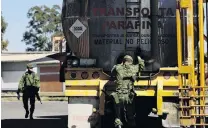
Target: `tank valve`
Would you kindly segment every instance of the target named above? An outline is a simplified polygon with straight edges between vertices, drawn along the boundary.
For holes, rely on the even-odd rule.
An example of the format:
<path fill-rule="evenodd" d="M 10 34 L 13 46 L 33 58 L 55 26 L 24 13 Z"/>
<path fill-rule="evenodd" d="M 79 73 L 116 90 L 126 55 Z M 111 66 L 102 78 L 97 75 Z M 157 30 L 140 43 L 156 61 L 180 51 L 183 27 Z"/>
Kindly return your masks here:
<path fill-rule="evenodd" d="M 96 108 L 93 108 L 92 112 L 95 113 L 97 111 Z"/>
<path fill-rule="evenodd" d="M 152 108 L 152 113 L 157 114 L 157 109 L 156 108 Z"/>

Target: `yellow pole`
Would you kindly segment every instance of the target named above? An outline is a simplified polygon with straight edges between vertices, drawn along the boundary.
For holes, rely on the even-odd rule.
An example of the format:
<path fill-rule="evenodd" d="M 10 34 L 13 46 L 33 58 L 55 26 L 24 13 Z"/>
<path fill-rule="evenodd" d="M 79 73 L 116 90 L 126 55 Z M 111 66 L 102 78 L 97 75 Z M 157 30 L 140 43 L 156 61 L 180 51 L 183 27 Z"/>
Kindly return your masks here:
<path fill-rule="evenodd" d="M 187 9 L 187 44 L 188 48 L 187 46 L 188 56 L 188 66 L 192 67 L 191 68 L 191 71 L 189 75 L 188 73 L 188 83 L 191 87 L 195 86 L 195 70 L 194 57 L 195 59 L 194 52 L 194 30 L 193 26 L 194 28 L 193 19 L 193 0 L 188 0 L 189 6 Z M 189 95 L 193 95 L 195 94 L 195 90 L 189 92 Z M 195 114 L 194 109 L 191 109 L 190 112 L 191 114 Z M 190 105 L 193 105 L 194 104 L 193 100 L 191 100 L 189 101 Z M 192 121 L 193 121 L 192 123 L 196 122 L 195 121 L 195 117 L 192 117 Z"/>
<path fill-rule="evenodd" d="M 195 55 L 194 57 L 194 31 L 193 26 L 194 28 L 193 19 L 193 2 L 192 0 L 188 0 L 189 6 L 187 9 L 187 43 L 188 47 L 187 45 L 188 57 L 188 65 L 191 66 L 191 74 L 189 76 L 189 84 L 192 86 L 196 85 L 195 84 L 195 74 L 194 59 Z"/>
<path fill-rule="evenodd" d="M 191 73 L 192 71 L 191 75 L 192 85 L 195 85 L 195 80 L 194 82 L 195 74 L 194 59 L 195 55 L 194 57 L 194 33 L 193 24 L 194 26 L 193 21 L 193 1 L 191 0 L 189 0 L 189 8 L 187 8 L 187 33 L 188 43 L 187 41 L 188 45 L 188 65 L 191 66 L 192 66 Z"/>
<path fill-rule="evenodd" d="M 182 65 L 182 50 L 181 35 L 181 23 L 180 14 L 179 1 L 177 1 L 177 5 L 178 3 L 176 10 L 176 18 L 177 34 L 177 48 L 178 64 L 178 68 L 180 69 Z M 179 86 L 179 88 L 182 88 L 182 76 L 179 72 L 178 74 Z M 183 104 L 181 100 L 179 104 L 180 104 L 181 107 Z M 184 112 L 180 111 L 180 115 L 183 115 L 183 113 Z M 184 124 L 183 123 L 180 119 L 180 124 Z"/>
<path fill-rule="evenodd" d="M 203 0 L 199 0 L 198 4 L 199 20 L 198 18 L 199 22 L 199 33 L 200 49 L 200 84 L 201 88 L 200 93 L 201 95 L 205 95 L 205 92 L 203 87 L 205 86 L 205 76 L 204 61 L 204 36 L 203 21 Z M 200 98 L 200 105 L 205 105 L 205 97 L 203 96 L 201 97 Z M 201 107 L 200 110 L 200 114 L 205 114 L 205 112 L 204 107 Z M 201 118 L 201 121 L 199 122 L 204 123 L 204 118 Z"/>
<path fill-rule="evenodd" d="M 180 14 L 180 10 L 179 5 L 178 6 L 176 10 L 176 18 L 177 32 L 177 49 L 178 63 L 178 68 L 180 68 L 182 64 L 182 50 L 181 35 L 181 25 Z M 177 1 L 177 5 L 178 4 L 180 4 L 178 2 L 180 1 Z"/>
<path fill-rule="evenodd" d="M 191 0 L 189 0 L 189 8 L 187 8 L 187 34 L 188 42 L 187 40 L 188 48 L 188 64 L 189 66 L 194 66 L 194 36 L 193 21 L 193 1 Z M 194 67 L 193 67 L 192 72 L 194 71 Z"/>

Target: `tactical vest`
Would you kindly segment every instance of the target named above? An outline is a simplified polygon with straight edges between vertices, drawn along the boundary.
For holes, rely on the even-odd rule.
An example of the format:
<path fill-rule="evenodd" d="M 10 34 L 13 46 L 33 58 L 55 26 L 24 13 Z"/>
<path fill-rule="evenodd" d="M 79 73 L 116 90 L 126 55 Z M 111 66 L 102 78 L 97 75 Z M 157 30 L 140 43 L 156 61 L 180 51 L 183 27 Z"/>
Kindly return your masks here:
<path fill-rule="evenodd" d="M 116 81 L 117 85 L 117 89 L 127 90 L 131 90 L 133 87 L 133 80 L 132 82 L 131 77 L 136 75 L 137 71 L 138 70 L 136 70 L 134 65 L 118 65 L 117 69 L 116 67 L 116 73 L 117 71 L 116 75 L 117 79 Z"/>
<path fill-rule="evenodd" d="M 36 86 L 34 85 L 35 81 L 35 73 L 33 71 L 32 76 L 32 81 L 28 75 L 31 75 L 26 72 L 24 78 L 24 87 L 31 86 Z"/>

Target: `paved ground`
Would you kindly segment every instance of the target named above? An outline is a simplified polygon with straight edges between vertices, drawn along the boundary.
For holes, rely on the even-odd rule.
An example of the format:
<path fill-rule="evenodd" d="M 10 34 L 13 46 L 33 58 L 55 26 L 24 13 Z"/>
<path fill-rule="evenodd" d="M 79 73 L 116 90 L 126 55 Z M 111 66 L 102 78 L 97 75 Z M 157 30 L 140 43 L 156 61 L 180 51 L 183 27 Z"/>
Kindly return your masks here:
<path fill-rule="evenodd" d="M 62 102 L 55 101 L 51 102 L 46 101 L 41 104 L 38 102 L 36 102 L 36 109 L 34 115 L 34 120 L 25 119 L 24 116 L 25 113 L 22 104 L 22 102 L 18 101 L 20 102 L 1 102 L 2 111 L 1 121 L 2 125 L 2 128 L 67 128 L 67 111 L 68 113 L 67 107 L 67 103 L 66 101 Z M 146 126 L 143 128 L 147 128 Z"/>
<path fill-rule="evenodd" d="M 1 102 L 2 111 L 1 121 L 2 125 L 2 128 L 67 128 L 67 102 L 57 102 L 59 101 L 53 102 L 43 102 L 43 104 L 41 104 L 38 102 L 36 102 L 36 107 L 34 115 L 34 120 L 25 119 L 24 116 L 25 112 L 21 101 L 17 102 Z"/>

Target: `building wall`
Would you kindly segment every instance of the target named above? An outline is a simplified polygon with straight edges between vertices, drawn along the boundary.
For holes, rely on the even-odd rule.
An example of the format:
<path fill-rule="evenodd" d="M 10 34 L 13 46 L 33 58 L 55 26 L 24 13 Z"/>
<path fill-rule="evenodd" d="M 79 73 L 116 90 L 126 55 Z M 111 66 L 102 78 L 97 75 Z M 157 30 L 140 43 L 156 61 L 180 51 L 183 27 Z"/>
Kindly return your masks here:
<path fill-rule="evenodd" d="M 64 91 L 64 87 L 62 82 L 59 82 L 59 68 L 60 68 L 59 64 L 46 64 L 48 65 L 44 64 L 40 64 L 36 66 L 38 66 L 38 71 L 40 79 L 40 92 L 62 92 Z"/>
<path fill-rule="evenodd" d="M 5 91 L 17 90 L 19 81 L 26 70 L 26 66 L 28 62 L 24 61 L 25 62 L 2 62 L 2 68 L 1 72 L 2 78 L 2 84 L 1 88 L 4 92 Z M 37 68 L 35 66 L 34 71 L 38 72 L 37 71 Z"/>
<path fill-rule="evenodd" d="M 40 65 L 34 65 L 34 72 L 36 72 L 39 77 L 40 81 L 40 92 L 63 92 L 64 88 L 63 83 L 59 82 L 59 64 L 46 64 L 42 65 L 38 64 Z M 2 83 L 1 90 L 4 91 L 14 91 L 18 89 L 18 84 L 21 77 L 25 72 L 26 70 L 26 65 L 30 62 L 2 62 L 2 69 L 1 73 L 2 77 Z"/>

